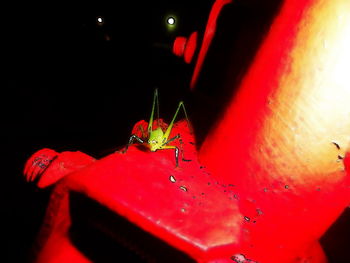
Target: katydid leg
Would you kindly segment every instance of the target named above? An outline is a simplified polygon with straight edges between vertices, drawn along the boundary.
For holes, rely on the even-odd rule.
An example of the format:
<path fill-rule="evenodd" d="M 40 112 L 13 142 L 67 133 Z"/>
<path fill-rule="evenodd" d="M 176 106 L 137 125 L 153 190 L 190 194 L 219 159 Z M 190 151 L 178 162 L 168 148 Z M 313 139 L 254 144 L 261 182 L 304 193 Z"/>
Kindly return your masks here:
<path fill-rule="evenodd" d="M 180 134 L 179 134 L 175 136 L 164 143 L 163 146 L 164 146 L 169 143 L 177 139 L 179 139 L 180 144 L 180 148 L 182 160 L 183 161 L 187 162 L 192 161 L 184 158 L 183 146 L 182 148 L 183 142 L 181 138 Z M 167 146 L 170 147 L 176 147 L 175 150 L 175 156 L 177 165 L 175 166 L 178 166 L 178 162 L 179 150 L 176 146 Z"/>
<path fill-rule="evenodd" d="M 126 153 L 127 149 L 128 151 L 129 146 L 133 144 L 135 140 L 141 144 L 145 143 L 144 142 L 143 140 L 134 134 L 130 136 L 128 143 L 123 151 L 123 153 Z"/>
<path fill-rule="evenodd" d="M 188 117 L 183 101 L 181 101 L 178 106 L 173 118 L 164 134 L 164 137 L 167 139 L 169 136 L 173 126 L 176 118 L 178 114 L 181 107 L 182 107 L 184 113 L 187 121 L 190 124 Z M 191 129 L 191 127 L 189 124 L 189 128 Z"/>
<path fill-rule="evenodd" d="M 179 135 L 180 149 L 181 153 L 182 161 L 189 162 L 193 160 L 187 159 L 184 158 L 184 153 L 183 149 L 182 145 L 183 147 L 183 142 L 180 136 Z"/>

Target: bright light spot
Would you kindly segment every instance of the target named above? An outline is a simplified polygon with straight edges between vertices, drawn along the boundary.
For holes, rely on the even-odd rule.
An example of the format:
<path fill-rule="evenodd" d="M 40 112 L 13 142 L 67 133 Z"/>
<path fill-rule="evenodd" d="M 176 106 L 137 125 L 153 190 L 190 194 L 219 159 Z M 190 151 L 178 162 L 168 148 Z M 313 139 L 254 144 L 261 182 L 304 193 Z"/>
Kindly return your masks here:
<path fill-rule="evenodd" d="M 175 19 L 173 17 L 169 17 L 167 20 L 167 23 L 170 25 L 174 25 L 175 23 Z"/>
<path fill-rule="evenodd" d="M 104 21 L 102 17 L 97 17 L 97 22 L 100 24 L 102 24 Z"/>

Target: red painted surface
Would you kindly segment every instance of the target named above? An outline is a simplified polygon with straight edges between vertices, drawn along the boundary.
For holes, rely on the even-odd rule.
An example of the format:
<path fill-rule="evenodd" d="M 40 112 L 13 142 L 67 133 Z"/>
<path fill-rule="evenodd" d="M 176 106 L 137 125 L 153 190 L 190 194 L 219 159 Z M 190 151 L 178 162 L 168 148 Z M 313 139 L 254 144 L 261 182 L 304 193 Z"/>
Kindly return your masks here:
<path fill-rule="evenodd" d="M 44 188 L 51 185 L 55 183 L 66 175 L 74 171 L 82 168 L 94 162 L 95 159 L 79 151 L 73 152 L 65 151 L 67 152 L 57 153 L 56 151 L 49 149 L 42 149 L 31 156 L 25 164 L 24 173 L 27 181 L 37 181 L 37 186 L 40 188 Z"/>
<path fill-rule="evenodd" d="M 180 37 L 176 37 L 176 38 L 173 45 L 173 52 L 175 55 L 180 57 L 183 56 L 187 40 L 187 38 L 182 36 L 178 36 Z"/>
<path fill-rule="evenodd" d="M 192 77 L 191 81 L 190 86 L 192 90 L 194 89 L 199 75 L 201 71 L 206 55 L 216 31 L 216 23 L 219 15 L 221 11 L 225 5 L 231 3 L 231 0 L 216 0 L 213 5 L 210 13 L 204 34 L 201 46 L 196 63 L 194 71 Z"/>
<path fill-rule="evenodd" d="M 176 169 L 173 149 L 149 152 L 136 145 L 131 146 L 126 154 L 117 152 L 98 161 L 81 154 L 63 158 L 71 163 L 69 172 L 59 173 L 65 176 L 55 188 L 46 219 L 46 230 L 42 232 L 42 247 L 38 262 L 56 262 L 90 262 L 68 242 L 67 231 L 70 224 L 68 209 L 68 190 L 76 190 L 93 199 L 142 228 L 189 255 L 199 262 L 232 262 L 239 260 L 267 263 L 311 262 L 320 263 L 327 261 L 317 241 L 350 202 L 350 156 L 346 154 L 350 146 L 349 77 L 343 67 L 349 68 L 349 55 L 350 4 L 347 0 L 319 1 L 286 0 L 250 70 L 244 80 L 237 95 L 232 101 L 223 117 L 212 130 L 198 154 L 193 144 L 195 140 L 184 121 L 175 124 L 171 136 L 181 133 L 184 157 L 192 162 L 181 161 Z M 61 169 L 59 165 L 54 166 L 56 158 L 43 173 L 36 167 L 25 170 L 40 176 L 54 174 Z M 141 120 L 133 129 L 133 133 L 140 133 L 148 124 Z M 47 155 L 55 157 L 55 152 L 47 151 Z"/>
<path fill-rule="evenodd" d="M 197 32 L 193 32 L 189 37 L 188 42 L 187 40 L 186 48 L 184 54 L 184 59 L 187 64 L 191 63 L 192 60 L 197 46 L 197 42 L 198 34 Z"/>
<path fill-rule="evenodd" d="M 183 56 L 184 57 L 184 61 L 188 64 L 190 64 L 193 58 L 195 51 L 196 51 L 198 34 L 197 32 L 193 32 L 188 38 L 180 36 L 175 39 L 173 46 L 173 53 L 177 56 L 181 57 Z"/>
<path fill-rule="evenodd" d="M 350 180 L 345 171 L 343 158 L 350 146 L 350 104 L 349 76 L 345 69 L 350 67 L 349 39 L 350 21 L 350 2 L 342 0 L 336 1 L 316 1 L 286 1 L 241 85 L 239 92 L 228 107 L 223 117 L 211 131 L 200 151 L 200 159 L 216 177 L 227 183 L 234 182 L 239 190 L 241 199 L 251 200 L 251 205 L 240 202 L 240 211 L 249 217 L 254 217 L 254 208 L 258 207 L 263 214 L 255 224 L 248 224 L 245 239 L 250 241 L 241 246 L 245 253 L 262 262 L 271 262 L 271 252 L 276 262 L 289 262 L 295 252 L 317 240 L 336 219 L 350 202 Z"/>
<path fill-rule="evenodd" d="M 72 243 L 69 237 L 68 232 L 71 222 L 69 211 L 69 190 L 64 182 L 58 181 L 56 185 L 52 194 L 51 193 L 50 201 L 42 227 L 38 236 L 37 242 L 40 249 L 35 262 L 42 263 L 60 263 L 64 262 L 69 263 L 92 263 L 89 259 L 84 256 Z"/>

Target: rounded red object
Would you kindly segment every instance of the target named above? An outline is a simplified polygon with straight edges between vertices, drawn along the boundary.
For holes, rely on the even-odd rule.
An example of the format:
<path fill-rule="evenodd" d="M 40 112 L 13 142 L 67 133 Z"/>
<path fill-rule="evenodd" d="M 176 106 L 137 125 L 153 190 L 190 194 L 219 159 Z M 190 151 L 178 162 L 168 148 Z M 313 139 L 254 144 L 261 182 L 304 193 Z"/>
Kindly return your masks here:
<path fill-rule="evenodd" d="M 198 34 L 197 32 L 193 32 L 189 37 L 187 40 L 187 38 L 182 36 L 176 37 L 176 38 L 173 45 L 173 52 L 176 56 L 180 57 L 184 56 L 184 60 L 187 64 L 191 63 L 193 57 L 197 46 L 197 42 Z"/>
<path fill-rule="evenodd" d="M 191 63 L 193 57 L 197 46 L 197 40 L 198 34 L 197 32 L 193 32 L 188 39 L 188 41 L 187 41 L 184 53 L 184 59 L 187 64 Z"/>
<path fill-rule="evenodd" d="M 175 55 L 180 57 L 183 56 L 184 53 L 187 40 L 187 38 L 182 36 L 177 36 L 175 40 L 173 46 L 173 52 Z"/>
<path fill-rule="evenodd" d="M 25 165 L 24 170 L 24 175 L 27 181 L 33 181 L 41 176 L 54 159 L 56 158 L 58 154 L 56 151 L 46 148 L 44 148 L 34 153 L 28 160 Z"/>
<path fill-rule="evenodd" d="M 51 149 L 45 148 L 34 153 L 28 160 L 25 165 L 24 171 L 24 175 L 27 181 L 30 182 L 36 181 L 39 188 L 44 188 L 51 185 L 55 183 L 66 175 L 74 171 L 84 167 L 92 163 L 95 159 L 88 155 L 84 153 L 78 151 L 74 152 L 64 151 L 66 152 L 59 153 Z"/>

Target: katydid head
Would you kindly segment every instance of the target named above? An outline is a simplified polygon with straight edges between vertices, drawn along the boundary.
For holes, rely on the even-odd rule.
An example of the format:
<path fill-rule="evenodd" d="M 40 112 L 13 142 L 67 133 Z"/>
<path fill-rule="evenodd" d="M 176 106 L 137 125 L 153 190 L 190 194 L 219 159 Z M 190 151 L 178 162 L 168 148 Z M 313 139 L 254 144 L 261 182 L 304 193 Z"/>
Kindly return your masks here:
<path fill-rule="evenodd" d="M 158 127 L 158 128 L 150 132 L 149 137 L 148 143 L 150 151 L 155 151 L 162 148 L 162 147 L 164 143 L 164 133 L 160 127 Z"/>

